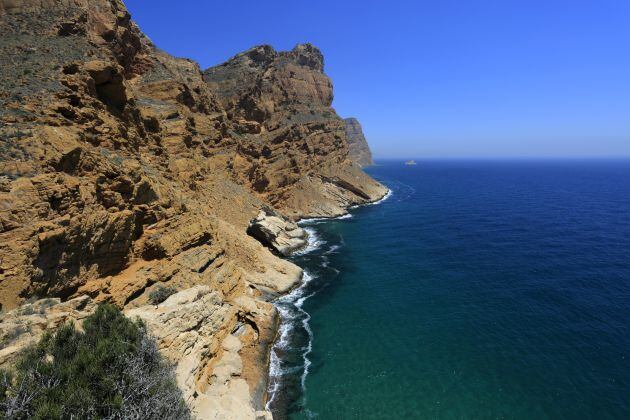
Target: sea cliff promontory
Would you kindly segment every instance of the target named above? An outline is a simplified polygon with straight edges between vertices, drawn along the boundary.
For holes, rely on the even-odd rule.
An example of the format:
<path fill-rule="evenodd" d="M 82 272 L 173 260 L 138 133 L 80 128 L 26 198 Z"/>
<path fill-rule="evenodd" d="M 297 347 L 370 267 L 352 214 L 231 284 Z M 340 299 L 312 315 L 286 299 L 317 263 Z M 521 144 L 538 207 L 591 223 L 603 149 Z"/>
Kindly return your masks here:
<path fill-rule="evenodd" d="M 349 158 L 361 167 L 369 166 L 374 164 L 370 148 L 363 132 L 362 126 L 357 119 L 352 117 L 344 119 L 346 126 L 346 133 L 348 138 L 349 150 Z"/>
<path fill-rule="evenodd" d="M 84 319 L 99 303 L 108 302 L 144 320 L 164 355 L 176 364 L 178 384 L 197 418 L 252 418 L 271 415 L 265 409 L 268 352 L 276 334 L 277 312 L 270 301 L 299 284 L 303 270 L 280 257 L 304 244 L 304 234 L 293 222 L 301 217 L 332 217 L 342 215 L 349 206 L 378 200 L 387 190 L 364 173 L 349 156 L 350 147 L 345 123 L 332 109 L 333 85 L 325 74 L 323 54 L 311 44 L 302 44 L 287 52 L 278 52 L 269 46 L 257 46 L 205 71 L 191 60 L 176 58 L 157 48 L 139 29 L 120 0 L 0 0 L 0 305 L 0 366 L 10 365 L 23 348 L 67 321 Z M 175 293 L 156 306 L 149 299 L 151 293 L 166 286 Z"/>

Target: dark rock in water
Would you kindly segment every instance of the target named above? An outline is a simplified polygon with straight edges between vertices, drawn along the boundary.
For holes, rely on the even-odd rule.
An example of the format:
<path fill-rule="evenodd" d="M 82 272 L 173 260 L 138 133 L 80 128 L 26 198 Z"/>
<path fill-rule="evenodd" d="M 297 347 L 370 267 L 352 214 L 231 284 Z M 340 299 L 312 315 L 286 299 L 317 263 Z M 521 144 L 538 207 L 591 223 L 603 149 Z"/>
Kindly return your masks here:
<path fill-rule="evenodd" d="M 359 122 L 356 118 L 346 118 L 345 121 L 346 125 L 346 129 L 349 145 L 349 158 L 362 167 L 373 165 L 373 161 L 371 151 L 362 130 L 362 128 Z"/>

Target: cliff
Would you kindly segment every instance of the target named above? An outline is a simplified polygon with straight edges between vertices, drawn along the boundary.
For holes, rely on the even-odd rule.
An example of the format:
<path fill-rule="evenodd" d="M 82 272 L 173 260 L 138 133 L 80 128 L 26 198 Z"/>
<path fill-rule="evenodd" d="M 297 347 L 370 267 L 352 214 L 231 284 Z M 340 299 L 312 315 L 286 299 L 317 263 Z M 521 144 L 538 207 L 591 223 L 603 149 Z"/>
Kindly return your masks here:
<path fill-rule="evenodd" d="M 235 126 L 236 134 L 241 140 L 234 163 L 234 170 L 240 183 L 246 185 L 262 198 L 292 218 L 342 215 L 348 206 L 369 200 L 383 194 L 383 188 L 368 177 L 348 158 L 349 147 L 344 123 L 331 107 L 333 96 L 332 82 L 323 72 L 324 63 L 322 53 L 311 44 L 299 45 L 290 52 L 276 52 L 271 46 L 259 46 L 237 55 L 221 65 L 208 69 L 204 73 L 204 79 Z"/>
<path fill-rule="evenodd" d="M 302 269 L 276 256 L 292 246 L 287 241 L 304 237 L 290 220 L 305 217 L 342 215 L 348 206 L 374 200 L 385 194 L 385 188 L 363 173 L 348 157 L 348 142 L 344 124 L 331 107 L 333 85 L 323 71 L 323 58 L 318 49 L 306 43 L 288 52 L 276 52 L 269 46 L 257 47 L 203 72 L 194 61 L 175 58 L 156 48 L 134 23 L 122 2 L 117 0 L 0 0 L 0 302 L 5 312 L 38 298 L 54 298 L 36 314 L 24 314 L 23 308 L 3 314 L 0 320 L 0 364 L 10 363 L 18 350 L 45 331 L 68 319 L 80 319 L 99 302 L 109 301 L 146 320 L 164 353 L 178 364 L 178 381 L 198 417 L 250 418 L 263 407 L 266 387 L 265 365 L 278 314 L 268 301 L 300 282 Z M 273 215 L 273 228 L 264 231 L 290 238 L 264 240 L 251 234 L 250 221 L 262 215 Z M 181 291 L 158 306 L 148 305 L 148 294 L 163 284 Z M 25 323 L 32 331 L 16 335 Z"/>
<path fill-rule="evenodd" d="M 359 122 L 356 118 L 346 118 L 345 120 L 347 139 L 348 137 L 349 151 L 349 159 L 351 160 L 361 167 L 369 166 L 374 164 L 372 157 L 371 151 L 362 130 L 362 128 Z"/>

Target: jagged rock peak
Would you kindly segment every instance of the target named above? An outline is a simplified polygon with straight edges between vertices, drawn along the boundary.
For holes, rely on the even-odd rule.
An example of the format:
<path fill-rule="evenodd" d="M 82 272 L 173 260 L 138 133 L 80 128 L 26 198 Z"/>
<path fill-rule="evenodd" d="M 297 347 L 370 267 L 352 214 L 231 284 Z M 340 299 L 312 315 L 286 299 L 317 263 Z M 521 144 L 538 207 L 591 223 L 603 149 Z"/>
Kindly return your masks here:
<path fill-rule="evenodd" d="M 313 107 L 321 108 L 319 114 L 334 115 L 330 108 L 333 98 L 333 84 L 323 71 L 323 56 L 319 49 L 310 44 L 300 44 L 290 51 L 276 52 L 271 46 L 263 45 L 254 47 L 233 57 L 223 64 L 206 69 L 203 73 L 204 81 L 229 113 L 238 117 L 264 124 L 267 131 L 279 128 L 279 119 L 285 118 L 284 126 L 291 115 L 297 116 L 295 121 L 317 114 Z M 281 108 L 287 112 L 280 112 Z"/>
<path fill-rule="evenodd" d="M 324 60 L 323 55 L 319 49 L 310 43 L 296 45 L 292 50 L 278 52 L 270 45 L 265 44 L 255 46 L 234 56 L 218 66 L 207 69 L 208 72 L 213 68 L 247 64 L 253 67 L 263 67 L 269 65 L 276 59 L 281 58 L 299 65 L 304 66 L 316 71 L 323 72 L 324 66 Z"/>
<path fill-rule="evenodd" d="M 318 71 L 323 72 L 324 66 L 324 59 L 323 55 L 319 49 L 310 43 L 306 43 L 304 44 L 299 44 L 289 52 L 285 53 L 280 53 L 286 55 L 300 65 L 305 66 Z"/>
<path fill-rule="evenodd" d="M 272 46 L 268 45 L 259 45 L 253 47 L 234 56 L 218 66 L 216 67 L 223 67 L 237 64 L 241 65 L 244 64 L 248 64 L 254 67 L 263 67 L 271 63 L 276 58 L 278 54 Z"/>

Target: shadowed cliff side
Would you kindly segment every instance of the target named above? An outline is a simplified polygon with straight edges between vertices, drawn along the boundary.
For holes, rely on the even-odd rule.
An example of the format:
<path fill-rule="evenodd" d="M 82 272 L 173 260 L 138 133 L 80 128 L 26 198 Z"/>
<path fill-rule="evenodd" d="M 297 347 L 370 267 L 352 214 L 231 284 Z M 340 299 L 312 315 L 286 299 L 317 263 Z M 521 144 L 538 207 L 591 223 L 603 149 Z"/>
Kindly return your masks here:
<path fill-rule="evenodd" d="M 349 158 L 361 167 L 369 166 L 374 164 L 372 157 L 372 154 L 359 122 L 356 118 L 346 118 L 345 120 L 347 137 L 348 137 L 349 149 Z"/>
<path fill-rule="evenodd" d="M 11 362 L 23 344 L 66 320 L 81 319 L 100 302 L 110 302 L 145 319 L 165 355 L 178 363 L 178 381 L 196 415 L 250 418 L 263 407 L 266 385 L 265 365 L 277 315 L 269 300 L 296 285 L 303 275 L 296 265 L 281 259 L 247 233 L 250 222 L 263 211 L 275 214 L 275 232 L 295 232 L 289 220 L 304 216 L 332 216 L 342 214 L 347 206 L 378 199 L 386 190 L 350 161 L 344 125 L 331 108 L 332 85 L 323 72 L 323 56 L 314 46 L 300 45 L 290 52 L 278 53 L 269 47 L 257 47 L 204 74 L 194 61 L 175 58 L 156 48 L 138 29 L 121 0 L 0 0 L 0 303 L 5 312 L 36 298 L 55 298 L 53 306 L 42 311 L 56 316 L 31 319 L 19 309 L 0 316 L 0 365 Z M 179 292 L 158 306 L 149 305 L 149 295 L 164 284 Z M 26 333 L 21 321 L 35 330 Z"/>

